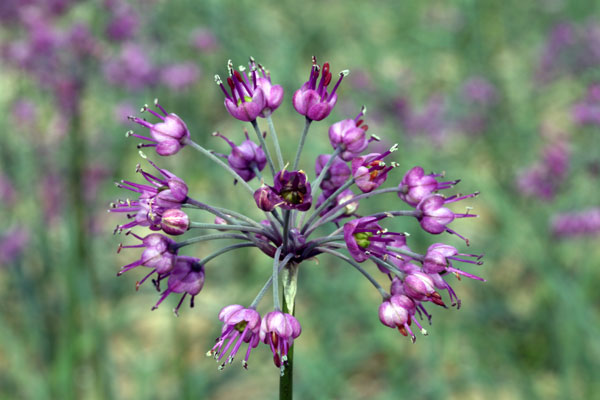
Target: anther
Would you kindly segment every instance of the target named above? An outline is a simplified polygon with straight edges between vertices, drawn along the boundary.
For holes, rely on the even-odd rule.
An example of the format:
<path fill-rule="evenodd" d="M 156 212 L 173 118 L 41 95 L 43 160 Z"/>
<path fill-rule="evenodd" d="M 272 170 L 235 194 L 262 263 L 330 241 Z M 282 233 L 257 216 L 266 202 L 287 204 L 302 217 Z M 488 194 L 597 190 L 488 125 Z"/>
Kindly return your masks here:
<path fill-rule="evenodd" d="M 222 83 L 222 81 L 219 75 L 214 75 L 214 79 L 216 84 L 221 85 Z"/>
<path fill-rule="evenodd" d="M 345 76 L 344 77 L 349 75 L 350 71 L 347 69 L 342 71 L 338 74 L 341 76 Z"/>

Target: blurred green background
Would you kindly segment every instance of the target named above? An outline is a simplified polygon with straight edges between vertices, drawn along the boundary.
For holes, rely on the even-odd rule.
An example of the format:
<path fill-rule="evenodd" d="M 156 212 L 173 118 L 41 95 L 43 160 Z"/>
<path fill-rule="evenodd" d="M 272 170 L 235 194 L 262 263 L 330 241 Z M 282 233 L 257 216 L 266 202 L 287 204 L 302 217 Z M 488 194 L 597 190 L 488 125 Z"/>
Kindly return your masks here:
<path fill-rule="evenodd" d="M 123 117 L 158 97 L 164 107 L 184 118 L 195 141 L 218 152 L 229 152 L 225 142 L 210 135 L 216 129 L 239 144 L 246 125 L 228 116 L 213 74 L 226 75 L 226 60 L 243 65 L 250 54 L 270 69 L 273 81 L 286 89 L 284 103 L 273 116 L 286 159 L 292 158 L 304 121 L 291 107 L 291 94 L 307 79 L 312 55 L 331 64 L 333 73 L 348 68 L 352 72 L 340 87 L 338 103 L 331 116 L 312 127 L 301 165 L 311 177 L 315 155 L 331 152 L 326 130 L 332 122 L 355 116 L 364 103 L 371 132 L 400 147 L 396 160 L 402 165 L 387 181 L 393 185 L 415 164 L 462 181 L 457 189 L 464 193 L 481 190 L 479 198 L 467 202 L 481 218 L 455 221 L 451 226 L 472 241 L 469 249 L 457 237 L 425 235 L 414 221 L 397 219 L 395 230 L 411 232 L 410 246 L 423 253 L 429 244 L 441 240 L 474 253 L 485 253 L 484 266 L 466 269 L 488 280 L 484 283 L 466 279 L 450 282 L 463 300 L 461 309 L 434 309 L 428 338 L 418 335 L 415 344 L 378 322 L 379 295 L 357 272 L 327 255 L 301 266 L 296 315 L 304 330 L 296 342 L 295 391 L 297 399 L 521 399 L 592 399 L 600 393 L 599 263 L 598 236 L 556 237 L 549 228 L 554 214 L 599 207 L 598 163 L 600 156 L 598 124 L 581 123 L 573 108 L 600 75 L 600 23 L 599 2 L 555 0 L 515 1 L 281 1 L 277 2 L 166 0 L 116 1 L 2 0 L 1 17 L 0 141 L 0 399 L 174 399 L 277 398 L 278 373 L 265 346 L 253 350 L 248 372 L 236 363 L 222 371 L 205 354 L 220 333 L 219 310 L 229 303 L 249 304 L 271 272 L 271 261 L 256 250 L 240 249 L 206 265 L 206 283 L 193 309 L 183 308 L 178 319 L 170 312 L 178 299 L 168 298 L 158 310 L 149 312 L 158 297 L 151 285 L 134 288 L 143 271 L 134 270 L 116 279 L 118 269 L 140 256 L 134 249 L 116 254 L 117 245 L 130 239 L 111 233 L 123 216 L 105 213 L 110 202 L 126 195 L 113 184 L 120 179 L 136 180 L 135 165 L 141 162 L 134 138 L 124 138 L 128 128 L 143 132 Z M 219 169 L 187 147 L 174 157 L 159 158 L 149 149 L 144 153 L 188 182 L 192 197 L 254 215 L 254 202 Z M 526 180 L 528 168 L 543 170 L 544 149 L 560 142 L 568 148 L 569 167 L 545 177 L 551 194 L 535 195 L 540 180 Z M 406 208 L 394 195 L 361 205 L 361 211 Z M 214 250 L 215 242 L 185 248 L 185 254 L 201 257 Z M 270 299 L 267 295 L 258 311 L 270 311 Z M 210 218 L 198 212 L 195 219 L 211 223 Z"/>

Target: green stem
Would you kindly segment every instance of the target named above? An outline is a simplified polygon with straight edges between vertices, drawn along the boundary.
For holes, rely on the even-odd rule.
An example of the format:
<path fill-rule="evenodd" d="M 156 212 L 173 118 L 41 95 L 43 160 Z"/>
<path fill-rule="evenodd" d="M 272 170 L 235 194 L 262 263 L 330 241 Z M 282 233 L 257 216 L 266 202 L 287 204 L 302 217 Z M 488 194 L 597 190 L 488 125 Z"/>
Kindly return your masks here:
<path fill-rule="evenodd" d="M 281 149 L 279 144 L 277 134 L 271 117 L 271 113 L 266 117 L 275 148 L 277 158 L 279 166 L 279 170 L 283 170 L 284 164 L 283 158 L 281 153 Z"/>
<path fill-rule="evenodd" d="M 273 176 L 275 176 L 275 170 L 273 161 L 269 150 L 267 146 L 261 131 L 255 119 L 251 123 L 254 128 L 255 131 L 259 140 L 260 144 L 264 151 L 267 159 L 267 161 Z"/>
<path fill-rule="evenodd" d="M 292 343 L 289 348 L 287 355 L 287 363 L 280 376 L 280 382 L 279 389 L 280 393 L 279 398 L 281 400 L 289 400 L 293 399 L 293 375 L 294 353 L 294 343 Z M 283 301 L 282 312 L 294 315 L 294 300 L 291 300 L 291 304 L 288 303 L 288 296 L 283 295 Z"/>
<path fill-rule="evenodd" d="M 306 118 L 305 126 L 301 136 L 300 142 L 297 151 L 295 158 L 295 159 L 292 170 L 296 172 L 298 165 L 299 161 L 304 145 L 307 134 L 312 120 L 308 118 Z"/>

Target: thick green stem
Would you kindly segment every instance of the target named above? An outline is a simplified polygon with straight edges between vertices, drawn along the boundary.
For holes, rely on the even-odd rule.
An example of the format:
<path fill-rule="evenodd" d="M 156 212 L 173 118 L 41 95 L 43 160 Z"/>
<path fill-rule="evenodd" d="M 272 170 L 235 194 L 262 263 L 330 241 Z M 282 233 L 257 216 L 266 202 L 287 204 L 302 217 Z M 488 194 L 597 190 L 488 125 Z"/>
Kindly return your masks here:
<path fill-rule="evenodd" d="M 282 312 L 294 315 L 295 298 L 297 287 L 297 282 L 298 264 L 291 263 L 282 271 L 283 290 L 284 292 L 283 299 Z M 280 380 L 280 400 L 291 400 L 293 397 L 293 373 L 294 351 L 294 344 L 292 343 L 288 351 L 287 358 L 287 362 L 281 373 Z"/>

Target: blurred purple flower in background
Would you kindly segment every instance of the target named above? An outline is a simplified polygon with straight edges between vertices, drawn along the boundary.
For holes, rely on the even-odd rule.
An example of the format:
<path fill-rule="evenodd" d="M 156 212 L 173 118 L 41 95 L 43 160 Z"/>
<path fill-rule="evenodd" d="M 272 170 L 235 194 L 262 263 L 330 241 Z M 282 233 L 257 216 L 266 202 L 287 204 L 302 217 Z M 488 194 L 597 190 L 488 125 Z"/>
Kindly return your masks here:
<path fill-rule="evenodd" d="M 580 125 L 593 125 L 600 126 L 600 84 L 594 83 L 589 86 L 586 96 L 580 101 L 574 104 L 572 108 L 572 115 L 575 122 Z"/>
<path fill-rule="evenodd" d="M 596 207 L 576 212 L 556 214 L 551 221 L 551 233 L 557 237 L 594 236 L 600 234 L 600 208 Z"/>

